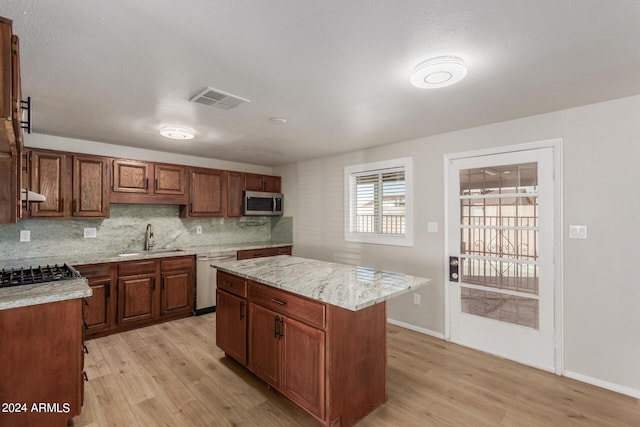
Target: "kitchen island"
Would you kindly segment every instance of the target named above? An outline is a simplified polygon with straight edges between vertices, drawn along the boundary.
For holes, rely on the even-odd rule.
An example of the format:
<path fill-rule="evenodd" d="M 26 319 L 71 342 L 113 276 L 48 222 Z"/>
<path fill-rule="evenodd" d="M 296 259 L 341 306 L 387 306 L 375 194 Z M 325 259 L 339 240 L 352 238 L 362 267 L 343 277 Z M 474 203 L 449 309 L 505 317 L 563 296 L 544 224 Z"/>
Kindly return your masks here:
<path fill-rule="evenodd" d="M 428 283 L 430 279 L 354 266 L 288 256 L 267 258 L 213 263 L 218 272 L 216 343 L 223 351 L 310 414 L 326 426 L 351 426 L 386 401 L 386 301 Z"/>

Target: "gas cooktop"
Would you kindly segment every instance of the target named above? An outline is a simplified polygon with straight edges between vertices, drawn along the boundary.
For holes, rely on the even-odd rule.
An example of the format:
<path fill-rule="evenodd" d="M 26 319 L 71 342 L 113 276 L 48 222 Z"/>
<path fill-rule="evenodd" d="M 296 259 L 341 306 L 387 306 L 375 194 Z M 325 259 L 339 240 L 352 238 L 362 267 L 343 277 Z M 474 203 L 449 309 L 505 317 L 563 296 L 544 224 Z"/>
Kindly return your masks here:
<path fill-rule="evenodd" d="M 66 264 L 60 265 L 56 264 L 53 267 L 49 265 L 25 268 L 5 270 L 0 271 L 0 288 L 23 285 L 34 284 L 73 279 L 81 277 L 79 273 L 72 267 Z"/>

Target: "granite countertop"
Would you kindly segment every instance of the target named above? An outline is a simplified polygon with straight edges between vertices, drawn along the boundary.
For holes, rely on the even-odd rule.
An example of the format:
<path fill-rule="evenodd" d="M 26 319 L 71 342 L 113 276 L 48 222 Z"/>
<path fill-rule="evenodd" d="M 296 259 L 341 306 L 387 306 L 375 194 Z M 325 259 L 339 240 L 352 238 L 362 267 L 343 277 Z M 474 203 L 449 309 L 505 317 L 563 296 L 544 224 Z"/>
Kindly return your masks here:
<path fill-rule="evenodd" d="M 233 261 L 212 262 L 212 267 L 242 277 L 329 304 L 355 311 L 387 300 L 429 283 L 431 279 L 349 265 L 295 257 L 281 256 Z"/>
<path fill-rule="evenodd" d="M 248 243 L 239 243 L 199 246 L 176 248 L 160 248 L 148 251 L 140 250 L 123 251 L 119 253 L 110 252 L 100 253 L 55 255 L 30 258 L 0 260 L 0 267 L 5 269 L 29 267 L 31 266 L 60 264 L 78 265 L 126 261 L 135 260 L 159 258 L 164 257 L 213 253 L 287 246 L 291 246 L 292 242 L 252 242 Z"/>
<path fill-rule="evenodd" d="M 120 254 L 111 252 L 105 253 L 57 255 L 15 259 L 0 260 L 0 268 L 4 269 L 33 267 L 43 265 L 66 264 L 77 265 L 115 262 L 176 256 L 191 255 L 286 246 L 291 246 L 292 242 L 253 242 L 251 243 L 240 243 L 163 249 L 147 251 L 128 251 Z M 0 288 L 0 310 L 91 296 L 92 291 L 84 278 L 77 279 Z"/>
<path fill-rule="evenodd" d="M 85 278 L 76 278 L 78 279 L 65 280 L 36 284 L 7 287 L 0 289 L 0 310 L 3 310 L 40 304 L 49 303 L 72 299 L 88 297 L 92 295 L 92 291 Z"/>

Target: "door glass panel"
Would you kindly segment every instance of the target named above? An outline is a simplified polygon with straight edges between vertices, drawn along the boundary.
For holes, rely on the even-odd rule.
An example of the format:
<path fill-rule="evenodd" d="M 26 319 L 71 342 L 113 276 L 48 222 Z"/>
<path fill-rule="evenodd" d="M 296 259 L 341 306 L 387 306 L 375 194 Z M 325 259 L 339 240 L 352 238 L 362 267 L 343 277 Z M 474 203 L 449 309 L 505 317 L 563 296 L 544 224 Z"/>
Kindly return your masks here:
<path fill-rule="evenodd" d="M 462 308 L 463 312 L 538 329 L 538 302 L 536 298 L 528 298 L 526 294 L 538 295 L 539 268 L 538 263 L 538 192 L 537 163 L 530 163 L 460 170 L 460 236 Z M 466 288 L 465 284 L 492 288 L 496 291 Z M 500 290 L 523 293 L 519 296 L 504 293 Z"/>
<path fill-rule="evenodd" d="M 528 327 L 538 329 L 539 325 L 539 319 L 538 300 L 531 298 L 527 298 L 511 295 L 463 287 L 461 290 L 462 312 Z"/>

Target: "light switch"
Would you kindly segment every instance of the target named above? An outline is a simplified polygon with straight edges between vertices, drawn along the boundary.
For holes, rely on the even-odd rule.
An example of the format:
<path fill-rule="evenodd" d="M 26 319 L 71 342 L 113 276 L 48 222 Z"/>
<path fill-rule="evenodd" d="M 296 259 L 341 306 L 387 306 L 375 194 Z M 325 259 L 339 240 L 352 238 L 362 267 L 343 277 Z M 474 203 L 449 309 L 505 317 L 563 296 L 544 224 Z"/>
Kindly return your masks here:
<path fill-rule="evenodd" d="M 97 229 L 95 228 L 84 228 L 84 238 L 96 238 L 97 236 Z"/>
<path fill-rule="evenodd" d="M 432 233 L 437 233 L 438 231 L 438 223 L 436 222 L 428 222 L 427 226 L 427 232 Z"/>
<path fill-rule="evenodd" d="M 569 238 L 574 239 L 587 239 L 587 226 L 581 225 L 570 225 L 569 234 Z"/>
<path fill-rule="evenodd" d="M 202 235 L 202 227 L 201 225 L 197 225 L 196 228 L 196 234 L 200 235 L 201 233 Z"/>
<path fill-rule="evenodd" d="M 20 230 L 20 242 L 29 242 L 30 240 L 30 230 Z"/>

